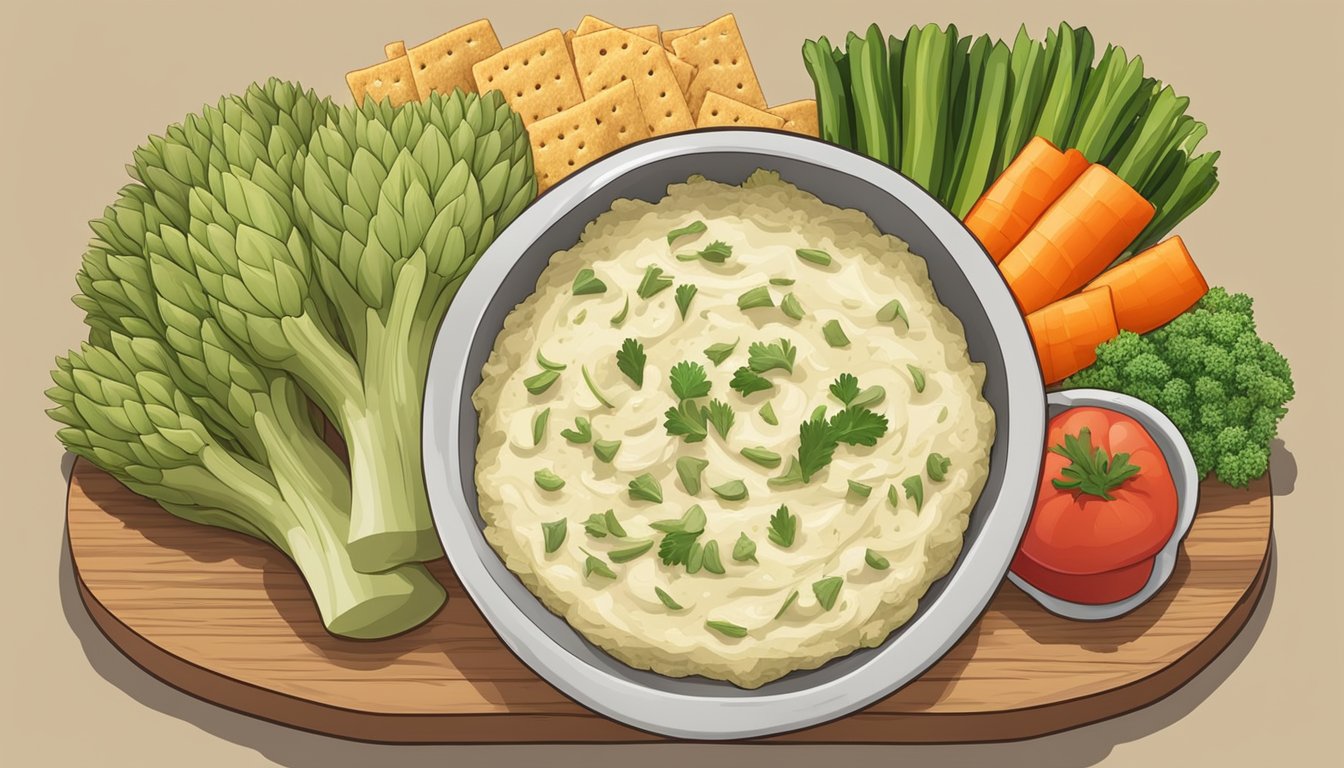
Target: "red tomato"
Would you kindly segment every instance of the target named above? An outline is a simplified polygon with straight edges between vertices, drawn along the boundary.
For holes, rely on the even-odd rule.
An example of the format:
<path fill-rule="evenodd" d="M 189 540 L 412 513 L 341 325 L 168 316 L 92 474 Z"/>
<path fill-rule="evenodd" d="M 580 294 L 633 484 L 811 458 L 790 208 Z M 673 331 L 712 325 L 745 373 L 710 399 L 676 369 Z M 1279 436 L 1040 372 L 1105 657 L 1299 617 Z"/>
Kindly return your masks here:
<path fill-rule="evenodd" d="M 1141 590 L 1151 573 L 1155 556 L 1165 545 L 1175 531 L 1178 508 L 1176 489 L 1160 449 L 1139 422 L 1119 412 L 1094 407 L 1071 408 L 1051 420 L 1047 433 L 1047 451 L 1037 501 L 1026 533 L 1012 567 L 1014 573 L 1045 592 L 1077 603 L 1102 604 L 1123 600 Z"/>

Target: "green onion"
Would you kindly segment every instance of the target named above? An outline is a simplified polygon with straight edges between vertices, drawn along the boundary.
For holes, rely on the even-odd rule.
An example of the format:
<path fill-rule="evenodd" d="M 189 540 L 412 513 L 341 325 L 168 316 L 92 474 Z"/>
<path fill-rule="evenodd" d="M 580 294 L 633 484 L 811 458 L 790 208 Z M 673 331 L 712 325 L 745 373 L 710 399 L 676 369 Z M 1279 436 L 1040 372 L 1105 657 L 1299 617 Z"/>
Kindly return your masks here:
<path fill-rule="evenodd" d="M 680 312 L 682 319 L 685 319 L 691 302 L 698 291 L 697 285 L 692 284 L 682 284 L 677 287 L 675 293 L 675 300 Z"/>
<path fill-rule="evenodd" d="M 825 251 L 814 249 L 797 249 L 796 256 L 805 261 L 822 266 L 828 266 L 833 262 L 830 254 Z"/>
<path fill-rule="evenodd" d="M 597 387 L 585 365 L 581 366 L 582 375 L 585 382 L 592 393 L 599 403 L 607 408 L 614 408 L 613 404 L 609 401 Z"/>
<path fill-rule="evenodd" d="M 633 544 L 630 546 L 608 552 L 608 558 L 614 563 L 625 563 L 635 559 L 642 555 L 652 547 L 653 543 L 652 539 L 646 539 Z"/>
<path fill-rule="evenodd" d="M 558 363 L 550 362 L 539 349 L 536 355 L 536 362 L 543 368 L 549 370 L 562 371 L 566 369 L 567 365 Z"/>
<path fill-rule="evenodd" d="M 782 460 L 780 455 L 763 447 L 751 447 L 740 450 L 741 455 L 759 465 L 771 468 L 777 467 L 781 464 Z"/>
<path fill-rule="evenodd" d="M 584 577 L 586 578 L 594 574 L 609 579 L 615 579 L 616 575 L 607 565 L 598 558 L 585 550 L 583 550 L 587 556 L 584 566 Z"/>
<path fill-rule="evenodd" d="M 706 357 L 717 366 L 723 362 L 731 355 L 740 339 L 739 339 L 730 344 L 726 343 L 717 343 L 710 346 L 703 351 Z"/>
<path fill-rule="evenodd" d="M 868 565 L 876 570 L 887 570 L 890 565 L 888 559 L 871 549 L 866 549 L 865 556 L 865 561 Z"/>
<path fill-rule="evenodd" d="M 655 265 L 650 265 L 646 269 L 643 277 L 637 289 L 637 293 L 641 298 L 648 299 L 674 284 L 672 278 L 665 276 L 664 270 Z"/>
<path fill-rule="evenodd" d="M 760 408 L 759 413 L 763 421 L 772 426 L 776 426 L 780 423 L 769 400 Z"/>
<path fill-rule="evenodd" d="M 899 508 L 900 500 L 900 495 L 898 490 L 894 485 L 888 487 L 887 496 L 887 500 L 890 506 L 894 508 Z"/>
<path fill-rule="evenodd" d="M 719 633 L 732 638 L 742 638 L 747 636 L 748 630 L 741 626 L 729 622 L 721 621 L 706 621 L 706 627 Z"/>
<path fill-rule="evenodd" d="M 703 459 L 686 456 L 676 459 L 676 470 L 684 488 L 690 495 L 697 495 L 701 489 L 701 476 L 709 462 Z"/>
<path fill-rule="evenodd" d="M 733 560 L 741 562 L 757 562 L 756 553 L 756 543 L 744 532 L 740 534 L 734 546 L 732 556 Z"/>
<path fill-rule="evenodd" d="M 719 546 L 717 540 L 712 540 L 703 546 L 702 564 L 705 571 L 718 575 L 722 575 L 726 572 L 722 563 L 719 552 Z"/>
<path fill-rule="evenodd" d="M 566 538 L 567 532 L 567 523 L 566 519 L 562 518 L 552 522 L 542 524 L 545 552 L 549 554 L 556 552 Z"/>
<path fill-rule="evenodd" d="M 915 475 L 905 479 L 902 484 L 906 492 L 906 497 L 914 500 L 916 504 L 916 510 L 921 511 L 924 495 L 922 477 Z"/>
<path fill-rule="evenodd" d="M 785 287 L 794 285 L 797 280 L 790 278 L 771 278 L 769 281 L 770 285 L 781 286 Z"/>
<path fill-rule="evenodd" d="M 716 486 L 711 486 L 711 490 L 722 499 L 730 501 L 739 501 L 748 498 L 748 490 L 744 483 L 740 480 L 732 480 Z"/>
<path fill-rule="evenodd" d="M 907 368 L 911 375 L 914 386 L 917 393 L 921 393 L 924 391 L 926 382 L 924 373 L 922 369 L 911 364 L 907 364 Z"/>
<path fill-rule="evenodd" d="M 622 310 L 611 318 L 610 323 L 612 326 L 617 327 L 621 325 L 624 321 L 626 319 L 629 307 L 629 300 L 626 295 Z"/>
<path fill-rule="evenodd" d="M 659 587 L 655 587 L 654 590 L 661 603 L 670 610 L 681 610 L 684 608 L 678 603 L 665 591 Z"/>
<path fill-rule="evenodd" d="M 613 510 L 609 509 L 603 514 L 592 514 L 585 522 L 585 529 L 589 536 L 596 538 L 603 538 L 609 535 L 620 537 L 625 537 L 627 533 L 616 517 Z"/>
<path fill-rule="evenodd" d="M 849 346 L 850 341 L 837 320 L 833 319 L 824 323 L 823 330 L 823 336 L 829 345 L 834 348 Z"/>
<path fill-rule="evenodd" d="M 737 303 L 738 307 L 742 310 L 774 306 L 767 287 L 762 286 L 752 289 L 744 293 L 738 298 Z"/>
<path fill-rule="evenodd" d="M 863 389 L 848 405 L 854 408 L 861 408 L 874 406 L 882 402 L 885 397 L 885 389 L 879 385 L 875 385 Z"/>
<path fill-rule="evenodd" d="M 553 370 L 546 370 L 524 380 L 524 386 L 530 394 L 539 395 L 545 392 L 559 378 L 560 372 Z"/>
<path fill-rule="evenodd" d="M 828 611 L 833 608 L 844 582 L 843 577 L 836 576 L 823 579 L 813 583 L 812 589 L 820 605 Z"/>
<path fill-rule="evenodd" d="M 686 561 L 686 569 L 688 574 L 693 574 L 699 572 L 703 566 L 704 550 L 703 545 L 698 542 L 694 542 L 691 546 Z"/>
<path fill-rule="evenodd" d="M 790 292 L 784 296 L 780 304 L 781 311 L 788 317 L 795 320 L 801 320 L 805 316 L 805 312 L 801 304 L 794 293 Z"/>
<path fill-rule="evenodd" d="M 555 491 L 564 487 L 565 481 L 548 469 L 541 469 L 534 472 L 534 482 L 545 491 Z"/>
<path fill-rule="evenodd" d="M 777 621 L 799 597 L 799 593 L 797 590 L 793 590 L 778 610 L 774 617 Z"/>
<path fill-rule="evenodd" d="M 544 438 L 551 409 L 548 407 L 537 414 L 533 421 L 532 428 L 532 433 L 534 445 L 539 445 Z"/>
<path fill-rule="evenodd" d="M 604 463 L 611 463 L 622 444 L 622 441 L 598 440 L 593 443 L 593 448 L 596 458 Z"/>
<path fill-rule="evenodd" d="M 676 240 L 682 237 L 692 235 L 697 235 L 707 231 L 707 226 L 703 221 L 697 220 L 685 226 L 670 231 L 666 236 L 667 242 L 670 246 Z"/>
<path fill-rule="evenodd" d="M 606 286 L 603 281 L 596 277 L 594 271 L 589 268 L 584 268 L 579 270 L 574 279 L 572 289 L 573 294 L 577 296 L 582 295 L 599 294 L 606 291 Z"/>
<path fill-rule="evenodd" d="M 936 452 L 930 454 L 926 461 L 926 471 L 930 479 L 935 482 L 939 482 L 943 481 L 950 466 L 950 459 Z"/>
<path fill-rule="evenodd" d="M 879 322 L 886 323 L 892 322 L 899 317 L 905 324 L 908 329 L 909 325 L 909 319 L 903 306 L 899 300 L 893 299 L 883 306 L 876 314 L 876 318 Z"/>
<path fill-rule="evenodd" d="M 663 498 L 661 486 L 658 480 L 648 473 L 643 473 L 629 483 L 628 488 L 631 499 L 643 500 L 662 504 Z"/>
<path fill-rule="evenodd" d="M 866 498 L 870 496 L 872 490 L 872 486 L 852 480 L 847 480 L 848 486 L 850 492 L 862 497 Z"/>
<path fill-rule="evenodd" d="M 584 444 L 590 442 L 592 437 L 591 423 L 585 417 L 577 417 L 575 421 L 575 425 L 574 429 L 565 429 L 561 431 L 561 435 L 569 442 L 575 444 Z"/>

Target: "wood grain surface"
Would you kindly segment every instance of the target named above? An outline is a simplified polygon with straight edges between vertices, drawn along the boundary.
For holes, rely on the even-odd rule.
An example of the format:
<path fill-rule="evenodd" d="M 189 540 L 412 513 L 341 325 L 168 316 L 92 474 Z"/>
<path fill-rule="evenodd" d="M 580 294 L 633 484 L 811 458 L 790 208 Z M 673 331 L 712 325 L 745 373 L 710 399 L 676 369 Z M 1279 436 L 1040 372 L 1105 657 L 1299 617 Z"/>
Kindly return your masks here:
<path fill-rule="evenodd" d="M 323 630 L 304 583 L 288 560 L 276 550 L 246 537 L 181 521 L 132 493 L 82 459 L 72 472 L 67 509 L 71 553 L 84 602 L 103 633 L 142 668 L 177 688 L 222 706 L 292 726 L 353 739 L 394 742 L 525 742 L 640 741 L 661 739 L 592 713 L 555 690 L 510 653 L 484 620 L 444 561 L 430 564 L 451 595 L 447 606 L 426 625 L 397 637 L 373 642 L 336 639 Z M 1028 738 L 1104 719 L 1150 704 L 1182 686 L 1228 645 L 1251 614 L 1266 578 L 1272 513 L 1268 476 L 1240 491 L 1212 481 L 1202 485 L 1199 512 L 1170 582 L 1152 601 L 1124 617 L 1101 623 L 1074 622 L 1051 615 L 1006 581 L 984 615 L 947 655 L 916 681 L 859 713 L 768 741 L 843 742 L 968 742 Z"/>

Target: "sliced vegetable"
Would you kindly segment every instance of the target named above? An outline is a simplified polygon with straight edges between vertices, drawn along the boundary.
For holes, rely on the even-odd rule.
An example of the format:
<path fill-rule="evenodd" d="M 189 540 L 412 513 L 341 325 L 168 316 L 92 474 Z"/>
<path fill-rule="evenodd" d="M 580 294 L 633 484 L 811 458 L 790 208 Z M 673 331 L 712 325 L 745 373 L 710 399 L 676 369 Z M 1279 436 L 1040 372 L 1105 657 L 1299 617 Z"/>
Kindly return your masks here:
<path fill-rule="evenodd" d="M 645 539 L 623 548 L 612 550 L 608 552 L 608 558 L 614 563 L 622 564 L 634 560 L 651 549 L 654 542 L 650 539 Z"/>
<path fill-rule="evenodd" d="M 767 401 L 759 410 L 759 414 L 764 422 L 772 426 L 777 426 L 779 422 L 774 410 L 771 402 Z"/>
<path fill-rule="evenodd" d="M 587 365 L 581 365 L 581 372 L 585 383 L 590 391 L 598 402 L 603 406 L 607 408 L 614 408 L 613 404 L 597 386 L 586 366 Z"/>
<path fill-rule="evenodd" d="M 712 540 L 703 545 L 702 564 L 705 571 L 718 575 L 722 575 L 726 572 L 720 556 L 718 541 Z"/>
<path fill-rule="evenodd" d="M 794 293 L 790 292 L 785 295 L 780 303 L 780 310 L 788 317 L 795 320 L 801 320 L 805 316 L 805 312 L 800 302 L 797 298 Z"/>
<path fill-rule="evenodd" d="M 921 510 L 924 498 L 924 489 L 922 477 L 918 475 L 908 477 L 902 481 L 902 485 L 905 490 L 906 498 L 914 500 L 917 512 Z"/>
<path fill-rule="evenodd" d="M 853 480 L 847 480 L 849 492 L 861 497 L 866 498 L 870 496 L 872 490 L 872 486 Z"/>
<path fill-rule="evenodd" d="M 576 444 L 585 444 L 591 441 L 592 437 L 592 430 L 590 421 L 583 417 L 577 417 L 575 421 L 575 425 L 573 429 L 565 429 L 561 431 L 561 434 L 568 442 Z"/>
<path fill-rule="evenodd" d="M 617 327 L 623 323 L 627 316 L 629 308 L 629 299 L 626 295 L 622 309 L 615 315 L 611 318 L 610 323 L 612 326 Z"/>
<path fill-rule="evenodd" d="M 742 638 L 747 636 L 748 632 L 746 628 L 730 622 L 722 621 L 706 621 L 706 627 L 727 637 L 734 638 Z"/>
<path fill-rule="evenodd" d="M 1087 159 L 1076 149 L 1061 151 L 1044 138 L 1036 137 L 1031 140 L 965 216 L 964 222 L 996 263 L 1001 262 L 1022 239 L 1040 217 L 1088 167 Z"/>
<path fill-rule="evenodd" d="M 1097 346 L 1119 335 L 1111 291 L 1107 285 L 1060 300 L 1026 316 L 1026 323 L 1039 359 L 1045 383 L 1053 384 L 1091 365 L 1097 360 Z"/>
<path fill-rule="evenodd" d="M 755 542 L 744 532 L 739 535 L 734 547 L 732 554 L 733 560 L 741 562 L 757 562 L 756 554 L 757 548 Z"/>
<path fill-rule="evenodd" d="M 683 261 L 690 261 L 701 260 L 717 264 L 724 263 L 732 254 L 732 247 L 721 241 L 715 241 L 701 251 L 689 253 L 677 254 L 676 259 Z"/>
<path fill-rule="evenodd" d="M 874 569 L 879 571 L 886 570 L 890 567 L 890 563 L 888 559 L 870 548 L 865 550 L 865 562 Z"/>
<path fill-rule="evenodd" d="M 1102 286 L 1109 287 L 1117 329 L 1137 333 L 1146 333 L 1166 324 L 1190 308 L 1208 292 L 1208 285 L 1179 236 L 1175 236 L 1106 271 L 1083 288 L 1083 293 Z"/>
<path fill-rule="evenodd" d="M 924 373 L 922 369 L 911 364 L 907 364 L 907 368 L 912 378 L 912 382 L 916 392 L 921 394 L 924 390 L 926 385 L 926 381 Z"/>
<path fill-rule="evenodd" d="M 654 590 L 656 595 L 661 603 L 670 610 L 681 610 L 684 608 L 665 591 L 659 587 L 655 587 Z"/>
<path fill-rule="evenodd" d="M 826 322 L 823 327 L 823 336 L 830 347 L 845 347 L 849 345 L 850 341 L 837 319 L 833 319 Z"/>
<path fill-rule="evenodd" d="M 778 620 L 799 597 L 799 592 L 793 589 L 775 615 L 773 619 Z"/>

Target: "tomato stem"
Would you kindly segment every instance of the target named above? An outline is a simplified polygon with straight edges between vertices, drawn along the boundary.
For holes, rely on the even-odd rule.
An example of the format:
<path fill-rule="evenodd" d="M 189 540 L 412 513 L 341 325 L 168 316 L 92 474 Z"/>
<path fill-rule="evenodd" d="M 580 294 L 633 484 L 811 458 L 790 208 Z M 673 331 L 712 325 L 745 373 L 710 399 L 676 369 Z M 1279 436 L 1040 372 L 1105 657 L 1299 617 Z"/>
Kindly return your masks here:
<path fill-rule="evenodd" d="M 1050 451 L 1071 460 L 1071 464 L 1061 470 L 1061 478 L 1052 479 L 1053 487 L 1063 490 L 1077 490 L 1081 493 L 1093 495 L 1109 501 L 1114 499 L 1110 492 L 1138 473 L 1141 468 L 1128 462 L 1129 453 L 1118 453 L 1109 458 L 1102 448 L 1093 446 L 1090 428 L 1084 427 L 1075 435 L 1065 435 L 1064 444 L 1051 446 Z"/>

